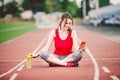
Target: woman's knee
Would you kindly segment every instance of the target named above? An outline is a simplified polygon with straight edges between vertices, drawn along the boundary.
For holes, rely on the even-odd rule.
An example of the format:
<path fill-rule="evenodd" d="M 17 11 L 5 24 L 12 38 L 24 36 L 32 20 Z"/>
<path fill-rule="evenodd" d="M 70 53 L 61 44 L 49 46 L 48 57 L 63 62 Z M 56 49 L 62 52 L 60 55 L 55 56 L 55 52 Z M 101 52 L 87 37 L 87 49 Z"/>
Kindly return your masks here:
<path fill-rule="evenodd" d="M 48 51 L 43 51 L 40 53 L 40 57 L 45 60 L 47 60 L 50 54 Z"/>
<path fill-rule="evenodd" d="M 76 61 L 80 61 L 82 58 L 82 52 L 80 51 L 74 51 L 73 55 L 72 53 L 72 58 Z"/>

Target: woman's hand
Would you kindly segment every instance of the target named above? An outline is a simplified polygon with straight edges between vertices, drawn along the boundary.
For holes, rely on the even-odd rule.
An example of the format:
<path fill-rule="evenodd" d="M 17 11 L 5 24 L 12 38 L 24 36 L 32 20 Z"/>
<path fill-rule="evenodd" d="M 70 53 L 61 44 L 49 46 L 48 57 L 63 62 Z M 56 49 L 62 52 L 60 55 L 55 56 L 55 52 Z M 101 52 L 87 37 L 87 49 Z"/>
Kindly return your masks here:
<path fill-rule="evenodd" d="M 85 51 L 86 49 L 86 42 L 81 42 L 80 45 L 79 50 Z"/>
<path fill-rule="evenodd" d="M 37 54 L 38 55 L 34 54 L 31 54 L 32 58 L 36 58 L 40 56 Z"/>
<path fill-rule="evenodd" d="M 86 50 L 86 46 L 80 46 L 79 50 L 82 51 L 80 50 L 85 51 Z"/>

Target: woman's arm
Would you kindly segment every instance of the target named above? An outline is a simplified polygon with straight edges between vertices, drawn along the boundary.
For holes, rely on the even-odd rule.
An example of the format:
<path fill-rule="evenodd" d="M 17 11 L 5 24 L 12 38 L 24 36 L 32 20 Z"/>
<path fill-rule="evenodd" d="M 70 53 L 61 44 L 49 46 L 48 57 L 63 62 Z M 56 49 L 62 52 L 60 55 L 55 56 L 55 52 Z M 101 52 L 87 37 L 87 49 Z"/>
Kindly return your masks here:
<path fill-rule="evenodd" d="M 86 50 L 86 46 L 85 43 L 86 43 L 85 41 L 84 46 L 80 46 L 81 42 L 79 39 L 79 38 L 76 31 L 74 29 L 72 32 L 73 44 L 75 50 L 84 51 Z"/>
<path fill-rule="evenodd" d="M 79 48 L 78 39 L 79 39 L 76 31 L 73 29 L 72 32 L 73 44 L 73 46 L 75 50 L 79 50 Z"/>

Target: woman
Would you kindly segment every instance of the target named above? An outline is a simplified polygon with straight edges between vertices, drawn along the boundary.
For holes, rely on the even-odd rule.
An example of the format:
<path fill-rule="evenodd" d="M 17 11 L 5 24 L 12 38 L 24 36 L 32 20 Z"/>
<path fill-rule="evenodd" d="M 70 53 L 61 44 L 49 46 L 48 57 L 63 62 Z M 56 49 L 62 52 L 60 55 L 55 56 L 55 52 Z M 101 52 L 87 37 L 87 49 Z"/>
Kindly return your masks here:
<path fill-rule="evenodd" d="M 80 61 L 82 57 L 83 48 L 78 48 L 80 47 L 78 43 L 78 37 L 76 32 L 73 28 L 72 30 L 73 22 L 73 20 L 69 13 L 67 12 L 66 12 L 62 14 L 60 24 L 59 22 L 59 27 L 56 29 L 51 30 L 51 32 L 49 34 L 48 40 L 44 48 L 40 50 L 41 51 L 36 54 L 32 54 L 32 57 L 35 58 L 39 56 L 43 59 L 49 63 L 49 66 L 53 66 L 57 65 L 69 67 L 73 67 L 78 66 L 78 61 Z M 54 45 L 55 49 L 53 53 L 50 53 L 48 50 L 50 47 L 52 43 L 53 41 L 54 43 Z M 74 47 L 74 51 L 72 51 L 72 47 Z"/>

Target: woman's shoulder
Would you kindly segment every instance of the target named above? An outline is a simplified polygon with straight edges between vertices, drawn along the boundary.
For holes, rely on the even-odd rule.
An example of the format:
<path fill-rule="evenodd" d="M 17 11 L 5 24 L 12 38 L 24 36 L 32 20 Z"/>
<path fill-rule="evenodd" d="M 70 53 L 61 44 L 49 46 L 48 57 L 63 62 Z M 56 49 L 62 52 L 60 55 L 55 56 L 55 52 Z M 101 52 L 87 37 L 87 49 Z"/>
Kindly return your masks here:
<path fill-rule="evenodd" d="M 55 36 L 55 33 L 56 29 L 52 29 L 50 32 L 51 35 Z"/>
<path fill-rule="evenodd" d="M 76 34 L 76 30 L 74 28 L 72 31 L 72 34 Z"/>
<path fill-rule="evenodd" d="M 51 31 L 52 33 L 55 32 L 55 29 L 52 29 Z"/>

